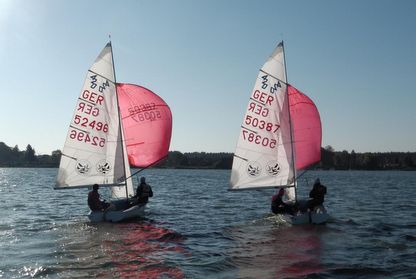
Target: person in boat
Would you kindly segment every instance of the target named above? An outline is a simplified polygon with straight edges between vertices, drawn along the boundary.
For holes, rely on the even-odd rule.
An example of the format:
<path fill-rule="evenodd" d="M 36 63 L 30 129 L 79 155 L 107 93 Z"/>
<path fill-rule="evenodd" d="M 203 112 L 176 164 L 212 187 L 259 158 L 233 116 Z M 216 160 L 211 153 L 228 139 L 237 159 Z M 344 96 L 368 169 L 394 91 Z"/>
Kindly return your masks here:
<path fill-rule="evenodd" d="M 276 194 L 272 196 L 272 198 L 271 209 L 274 214 L 293 214 L 294 210 L 293 206 L 288 204 L 284 203 L 282 199 L 284 194 L 284 189 L 282 188 L 280 188 L 279 192 Z"/>
<path fill-rule="evenodd" d="M 98 184 L 94 184 L 93 186 L 93 190 L 89 192 L 88 197 L 88 204 L 91 211 L 105 211 L 112 210 L 113 207 L 111 203 L 108 203 L 100 199 L 100 195 L 98 192 L 99 186 Z"/>
<path fill-rule="evenodd" d="M 136 198 L 138 203 L 144 204 L 148 202 L 149 198 L 149 197 L 153 197 L 153 193 L 152 189 L 150 185 L 146 183 L 146 181 L 145 177 L 141 177 L 140 182 L 140 183 L 137 188 L 135 198 Z"/>
<path fill-rule="evenodd" d="M 317 178 L 314 183 L 313 187 L 309 194 L 310 199 L 311 198 L 308 202 L 308 208 L 312 211 L 317 206 L 322 206 L 324 202 L 324 196 L 326 195 L 327 191 L 325 186 L 320 183 L 320 179 L 318 178 Z"/>

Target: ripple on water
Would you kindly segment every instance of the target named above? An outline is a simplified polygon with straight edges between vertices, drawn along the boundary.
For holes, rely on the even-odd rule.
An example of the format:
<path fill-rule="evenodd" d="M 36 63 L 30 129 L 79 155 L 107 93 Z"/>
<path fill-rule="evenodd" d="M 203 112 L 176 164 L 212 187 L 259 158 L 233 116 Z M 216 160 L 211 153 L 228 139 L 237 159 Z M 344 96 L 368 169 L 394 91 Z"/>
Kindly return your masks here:
<path fill-rule="evenodd" d="M 413 189 L 416 172 L 309 172 L 304 175 L 311 181 L 318 175 L 327 186 L 328 194 L 326 202 L 333 220 L 324 226 L 292 226 L 275 215 L 268 214 L 272 190 L 233 192 L 228 192 L 229 171 L 193 170 L 146 170 L 145 175 L 153 188 L 155 195 L 149 204 L 146 218 L 133 222 L 118 224 L 92 224 L 88 222 L 86 200 L 88 189 L 61 191 L 52 190 L 57 169 L 0 169 L 0 189 L 2 196 L 0 209 L 3 213 L 0 223 L 0 276 L 5 278 L 42 277 L 86 278 L 90 277 L 199 278 L 361 278 L 413 278 L 415 251 L 416 205 L 402 206 L 416 199 L 416 193 Z M 299 187 L 299 195 L 307 197 L 309 187 Z M 104 198 L 108 189 L 101 189 Z"/>

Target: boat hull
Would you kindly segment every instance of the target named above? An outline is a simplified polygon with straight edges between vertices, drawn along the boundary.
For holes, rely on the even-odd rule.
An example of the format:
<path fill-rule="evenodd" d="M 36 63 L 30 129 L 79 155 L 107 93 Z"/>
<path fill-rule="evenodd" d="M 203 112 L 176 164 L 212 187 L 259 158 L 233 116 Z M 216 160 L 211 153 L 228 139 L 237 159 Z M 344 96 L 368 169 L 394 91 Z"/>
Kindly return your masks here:
<path fill-rule="evenodd" d="M 308 212 L 293 216 L 290 217 L 291 220 L 290 220 L 293 225 L 308 224 L 324 224 L 328 221 L 330 216 L 328 213 L 324 212 L 317 213 L 311 212 Z"/>
<path fill-rule="evenodd" d="M 330 219 L 330 215 L 327 213 L 326 209 L 322 206 L 317 206 L 313 211 L 301 212 L 300 212 L 295 215 L 286 214 L 282 214 L 284 220 L 285 220 L 293 225 L 312 224 L 325 224 Z"/>
<path fill-rule="evenodd" d="M 146 204 L 142 204 L 144 205 L 136 205 L 131 207 L 124 210 L 113 210 L 105 212 L 101 211 L 91 211 L 88 215 L 89 220 L 92 222 L 119 222 L 128 220 L 140 217 L 144 217 Z"/>

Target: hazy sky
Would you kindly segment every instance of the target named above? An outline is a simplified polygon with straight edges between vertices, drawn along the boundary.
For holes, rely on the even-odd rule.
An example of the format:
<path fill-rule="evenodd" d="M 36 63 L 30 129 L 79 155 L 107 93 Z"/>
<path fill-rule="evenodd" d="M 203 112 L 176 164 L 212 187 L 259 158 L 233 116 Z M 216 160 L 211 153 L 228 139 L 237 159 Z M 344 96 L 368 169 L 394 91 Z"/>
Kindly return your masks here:
<path fill-rule="evenodd" d="M 87 71 L 112 34 L 117 81 L 138 84 L 147 87 L 163 98 L 171 108 L 173 116 L 173 131 L 171 149 L 181 151 L 234 152 L 241 124 L 258 71 L 279 41 L 284 40 L 286 53 L 288 81 L 313 99 L 320 111 L 323 130 L 323 146 L 330 145 L 336 149 L 360 152 L 397 151 L 416 151 L 416 92 L 414 84 L 416 79 L 416 1 L 378 1 L 370 0 L 336 1 L 186 0 L 107 1 L 61 0 L 0 0 L 0 140 L 12 147 L 17 144 L 22 151 L 30 143 L 38 154 L 49 154 L 54 150 L 63 148 L 69 124 Z"/>

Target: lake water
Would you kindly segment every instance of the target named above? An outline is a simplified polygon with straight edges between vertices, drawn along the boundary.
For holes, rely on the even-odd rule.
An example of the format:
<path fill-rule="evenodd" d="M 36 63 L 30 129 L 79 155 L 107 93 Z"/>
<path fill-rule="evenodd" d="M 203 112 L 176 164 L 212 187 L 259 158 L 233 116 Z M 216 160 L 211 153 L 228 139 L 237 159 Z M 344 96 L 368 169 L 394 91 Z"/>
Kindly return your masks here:
<path fill-rule="evenodd" d="M 116 224 L 107 223 L 90 224 L 86 215 L 89 211 L 86 204 L 88 189 L 66 190 L 52 190 L 57 169 L 0 169 L 0 278 L 84 278 L 88 277 L 109 278 L 416 278 L 416 172 L 388 172 L 330 171 L 308 172 L 302 181 L 299 190 L 300 196 L 306 196 L 314 179 L 318 176 L 328 189 L 326 205 L 332 216 L 331 221 L 325 225 L 290 226 L 269 213 L 270 200 L 273 190 L 264 190 L 233 192 L 227 191 L 230 171 L 214 170 L 169 170 L 151 169 L 143 172 L 155 194 L 148 205 L 146 218 L 132 222 Z M 100 189 L 103 196 L 106 189 Z"/>

